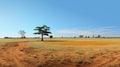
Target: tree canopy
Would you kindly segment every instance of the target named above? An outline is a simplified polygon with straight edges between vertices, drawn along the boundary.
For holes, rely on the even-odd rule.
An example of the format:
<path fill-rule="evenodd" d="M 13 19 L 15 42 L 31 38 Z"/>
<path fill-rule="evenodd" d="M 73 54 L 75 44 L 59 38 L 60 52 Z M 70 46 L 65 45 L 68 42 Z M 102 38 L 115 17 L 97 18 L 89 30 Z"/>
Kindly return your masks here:
<path fill-rule="evenodd" d="M 41 41 L 43 41 L 43 36 L 46 35 L 48 36 L 51 32 L 50 31 L 50 27 L 46 26 L 48 25 L 42 25 L 44 26 L 39 26 L 35 27 L 34 31 L 35 30 L 38 31 L 33 34 L 41 34 Z"/>

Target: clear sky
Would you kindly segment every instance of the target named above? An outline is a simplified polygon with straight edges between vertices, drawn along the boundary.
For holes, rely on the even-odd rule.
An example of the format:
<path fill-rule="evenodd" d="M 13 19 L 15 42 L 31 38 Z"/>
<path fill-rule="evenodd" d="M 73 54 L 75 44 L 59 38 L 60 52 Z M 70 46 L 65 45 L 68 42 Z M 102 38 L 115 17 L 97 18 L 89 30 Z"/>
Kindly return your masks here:
<path fill-rule="evenodd" d="M 51 27 L 51 31 L 53 36 L 69 36 L 88 35 L 97 35 L 99 34 L 103 36 L 120 36 L 120 0 L 0 0 L 0 37 L 9 36 L 19 36 L 17 37 L 21 36 L 18 34 L 19 30 L 25 30 L 27 36 L 37 36 L 32 34 L 36 31 L 33 30 L 36 26 L 47 25 L 50 27 Z"/>

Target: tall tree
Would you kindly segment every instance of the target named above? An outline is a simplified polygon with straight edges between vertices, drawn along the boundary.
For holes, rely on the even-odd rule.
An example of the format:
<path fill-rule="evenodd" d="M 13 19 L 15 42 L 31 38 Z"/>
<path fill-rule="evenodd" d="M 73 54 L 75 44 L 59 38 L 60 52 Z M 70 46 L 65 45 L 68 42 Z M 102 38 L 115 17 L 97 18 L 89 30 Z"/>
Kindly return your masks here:
<path fill-rule="evenodd" d="M 51 32 L 50 31 L 50 27 L 46 26 L 48 25 L 44 25 L 42 26 L 38 26 L 33 30 L 37 30 L 37 32 L 33 34 L 41 34 L 41 41 L 43 41 L 43 36 L 46 35 L 48 36 Z"/>

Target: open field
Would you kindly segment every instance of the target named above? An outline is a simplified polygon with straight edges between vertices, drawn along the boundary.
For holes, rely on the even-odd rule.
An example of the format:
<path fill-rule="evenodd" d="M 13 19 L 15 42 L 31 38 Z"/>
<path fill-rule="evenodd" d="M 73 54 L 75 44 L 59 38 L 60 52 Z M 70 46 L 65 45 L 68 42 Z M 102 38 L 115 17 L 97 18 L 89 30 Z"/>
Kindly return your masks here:
<path fill-rule="evenodd" d="M 52 39 L 46 38 L 45 41 L 41 42 L 40 39 L 0 39 L 0 67 L 120 67 L 120 39 L 118 38 L 54 38 Z"/>

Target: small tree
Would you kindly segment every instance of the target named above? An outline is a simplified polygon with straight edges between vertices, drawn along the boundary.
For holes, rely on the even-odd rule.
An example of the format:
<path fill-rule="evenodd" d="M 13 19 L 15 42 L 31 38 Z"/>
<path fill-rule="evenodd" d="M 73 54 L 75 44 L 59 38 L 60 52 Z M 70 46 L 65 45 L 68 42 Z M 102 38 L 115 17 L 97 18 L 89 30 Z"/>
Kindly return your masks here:
<path fill-rule="evenodd" d="M 98 35 L 98 38 L 101 38 L 101 35 Z"/>
<path fill-rule="evenodd" d="M 21 38 L 25 38 L 25 36 L 26 32 L 24 30 L 20 30 L 19 33 L 21 36 Z"/>
<path fill-rule="evenodd" d="M 95 38 L 94 34 L 92 37 L 93 38 Z"/>
<path fill-rule="evenodd" d="M 80 38 L 84 38 L 84 35 L 79 35 Z"/>
<path fill-rule="evenodd" d="M 90 38 L 90 36 L 87 36 L 87 38 Z"/>
<path fill-rule="evenodd" d="M 38 26 L 33 30 L 35 30 L 39 31 L 33 34 L 41 34 L 41 41 L 43 41 L 43 36 L 46 35 L 48 36 L 51 32 L 50 31 L 50 27 L 46 26 L 48 25 L 44 25 L 42 26 Z"/>

